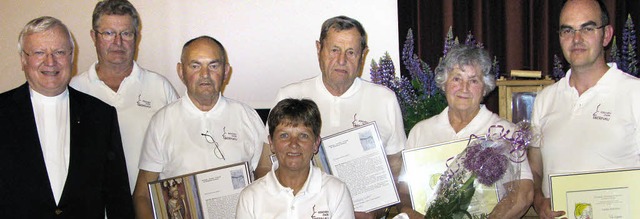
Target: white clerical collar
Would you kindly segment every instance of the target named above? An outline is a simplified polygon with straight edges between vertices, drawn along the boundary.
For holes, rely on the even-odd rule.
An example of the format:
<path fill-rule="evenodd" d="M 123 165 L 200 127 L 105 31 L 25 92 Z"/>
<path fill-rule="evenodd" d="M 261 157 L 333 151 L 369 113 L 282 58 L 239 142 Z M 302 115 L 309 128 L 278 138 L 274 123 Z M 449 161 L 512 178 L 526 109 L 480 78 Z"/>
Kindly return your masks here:
<path fill-rule="evenodd" d="M 66 89 L 61 93 L 55 96 L 49 97 L 51 96 L 46 96 L 34 90 L 30 87 L 29 89 L 30 93 L 30 98 L 31 96 L 32 101 L 36 101 L 40 103 L 47 104 L 51 104 L 58 103 L 62 101 L 66 98 L 68 98 L 69 93 L 68 92 L 68 88 Z"/>

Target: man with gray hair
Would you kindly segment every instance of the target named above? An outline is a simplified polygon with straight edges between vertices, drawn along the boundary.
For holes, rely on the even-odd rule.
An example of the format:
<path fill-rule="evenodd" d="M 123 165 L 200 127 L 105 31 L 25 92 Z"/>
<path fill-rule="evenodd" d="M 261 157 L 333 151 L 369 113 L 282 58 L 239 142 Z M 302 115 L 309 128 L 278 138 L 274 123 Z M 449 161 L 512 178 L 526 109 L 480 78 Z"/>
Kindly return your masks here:
<path fill-rule="evenodd" d="M 21 64 L 28 83 L 0 95 L 0 139 L 0 170 L 4 175 L 0 180 L 0 215 L 16 218 L 105 218 L 105 211 L 109 218 L 133 218 L 132 200 L 130 194 L 124 157 L 115 109 L 95 98 L 68 87 L 73 65 L 74 44 L 68 28 L 58 19 L 44 16 L 34 19 L 25 26 L 19 36 L 19 49 Z"/>
<path fill-rule="evenodd" d="M 91 95 L 116 108 L 118 116 L 127 166 L 131 191 L 133 191 L 137 176 L 140 153 L 145 132 L 151 118 L 160 108 L 177 99 L 178 95 L 168 80 L 163 76 L 140 67 L 134 60 L 134 56 L 139 35 L 140 21 L 138 13 L 132 4 L 125 0 L 104 0 L 97 3 L 93 12 L 91 36 L 97 53 L 98 61 L 91 66 L 88 70 L 74 77 L 69 84 L 74 88 Z"/>
<path fill-rule="evenodd" d="M 394 176 L 398 176 L 402 165 L 401 152 L 404 148 L 406 137 L 404 130 L 402 117 L 399 105 L 395 95 L 392 91 L 383 86 L 360 79 L 365 57 L 368 51 L 366 33 L 362 25 L 357 20 L 344 16 L 337 16 L 327 20 L 322 24 L 320 38 L 316 42 L 317 53 L 320 71 L 318 76 L 288 85 L 280 89 L 274 103 L 286 98 L 305 98 L 310 99 L 317 103 L 324 121 L 321 132 L 323 137 L 370 122 L 376 121 L 384 145 L 390 167 Z M 257 175 L 261 176 L 265 174 L 269 168 L 267 153 L 261 160 L 260 168 Z M 363 218 L 370 215 L 358 212 L 355 218 Z"/>

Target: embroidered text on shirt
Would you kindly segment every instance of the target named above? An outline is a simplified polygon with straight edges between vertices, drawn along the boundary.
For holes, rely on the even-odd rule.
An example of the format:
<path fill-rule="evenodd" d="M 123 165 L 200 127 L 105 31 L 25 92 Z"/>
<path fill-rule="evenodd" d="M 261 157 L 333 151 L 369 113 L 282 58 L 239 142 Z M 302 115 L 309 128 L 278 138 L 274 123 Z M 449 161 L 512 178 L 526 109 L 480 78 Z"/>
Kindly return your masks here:
<path fill-rule="evenodd" d="M 138 98 L 137 105 L 142 107 L 151 108 L 151 102 L 146 100 L 142 100 L 141 98 L 141 94 L 139 94 Z"/>
<path fill-rule="evenodd" d="M 356 116 L 357 118 L 357 113 L 355 113 L 353 117 L 354 117 L 354 120 L 352 122 L 353 127 L 358 127 L 364 125 L 368 123 L 367 121 L 357 119 Z"/>
<path fill-rule="evenodd" d="M 226 132 L 226 127 L 223 127 L 223 133 L 222 135 L 223 139 L 228 140 L 232 140 L 237 141 L 237 134 L 235 133 L 230 132 Z"/>
<path fill-rule="evenodd" d="M 601 111 L 600 108 L 601 104 L 599 104 L 596 109 L 596 111 L 592 114 L 593 118 L 594 119 L 598 120 L 609 121 L 611 116 L 611 112 Z"/>
<path fill-rule="evenodd" d="M 311 215 L 311 219 L 326 219 L 330 218 L 329 211 L 327 210 L 322 210 L 318 211 L 315 209 L 316 205 L 314 205 L 313 208 L 313 214 Z"/>

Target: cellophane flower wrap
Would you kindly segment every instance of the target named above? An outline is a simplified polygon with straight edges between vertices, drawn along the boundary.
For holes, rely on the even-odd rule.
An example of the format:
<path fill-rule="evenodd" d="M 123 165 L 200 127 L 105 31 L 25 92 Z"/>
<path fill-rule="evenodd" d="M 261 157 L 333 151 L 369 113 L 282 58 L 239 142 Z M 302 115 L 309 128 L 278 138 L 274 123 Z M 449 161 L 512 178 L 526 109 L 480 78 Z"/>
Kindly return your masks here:
<path fill-rule="evenodd" d="M 447 169 L 440 178 L 435 190 L 433 197 L 428 203 L 425 218 L 449 218 L 453 219 L 464 218 L 487 218 L 492 209 L 498 203 L 498 199 L 503 199 L 508 193 L 517 189 L 520 176 L 520 164 L 526 161 L 526 149 L 532 137 L 529 123 L 523 122 L 517 124 L 515 130 L 508 130 L 498 125 L 491 126 L 485 136 L 472 136 L 468 145 L 462 153 L 450 159 Z"/>

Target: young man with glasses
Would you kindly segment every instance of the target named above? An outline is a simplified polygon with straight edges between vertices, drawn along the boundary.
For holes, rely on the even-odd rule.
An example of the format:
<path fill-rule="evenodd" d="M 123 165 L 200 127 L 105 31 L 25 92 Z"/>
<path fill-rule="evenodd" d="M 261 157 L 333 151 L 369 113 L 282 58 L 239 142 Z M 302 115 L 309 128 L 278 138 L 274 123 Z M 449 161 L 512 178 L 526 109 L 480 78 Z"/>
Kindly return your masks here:
<path fill-rule="evenodd" d="M 559 34 L 561 46 L 565 57 L 571 66 L 565 77 L 537 94 L 532 114 L 532 125 L 541 135 L 540 141 L 531 143 L 533 147 L 529 149 L 529 160 L 534 179 L 534 206 L 541 218 L 549 218 L 558 217 L 565 214 L 564 209 L 551 210 L 548 176 L 552 174 L 634 167 L 640 167 L 640 80 L 619 70 L 614 63 L 605 63 L 605 48 L 611 41 L 613 34 L 613 28 L 609 23 L 609 15 L 602 1 L 594 0 L 570 0 L 565 3 L 560 15 L 560 27 Z"/>
<path fill-rule="evenodd" d="M 183 46 L 181 59 L 177 66 L 178 75 L 187 88 L 186 94 L 181 98 L 158 111 L 151 120 L 145 139 L 140 160 L 140 169 L 134 194 L 134 202 L 138 218 L 152 218 L 151 205 L 147 183 L 154 181 L 227 165 L 247 161 L 255 171 L 263 149 L 263 139 L 266 139 L 266 132 L 262 121 L 256 111 L 246 104 L 224 97 L 221 93 L 224 82 L 228 76 L 230 68 L 223 45 L 213 38 L 206 36 L 201 36 L 189 41 Z"/>
<path fill-rule="evenodd" d="M 105 0 L 97 3 L 93 13 L 93 26 L 90 34 L 96 49 L 98 61 L 91 66 L 88 70 L 74 77 L 69 84 L 74 88 L 93 96 L 116 108 L 120 125 L 124 150 L 126 155 L 127 166 L 131 191 L 133 191 L 138 171 L 138 163 L 144 135 L 148 124 L 154 113 L 164 106 L 177 99 L 178 95 L 168 80 L 163 76 L 140 67 L 134 60 L 139 31 L 139 15 L 135 8 L 127 0 Z"/>

